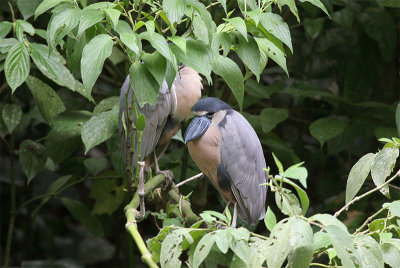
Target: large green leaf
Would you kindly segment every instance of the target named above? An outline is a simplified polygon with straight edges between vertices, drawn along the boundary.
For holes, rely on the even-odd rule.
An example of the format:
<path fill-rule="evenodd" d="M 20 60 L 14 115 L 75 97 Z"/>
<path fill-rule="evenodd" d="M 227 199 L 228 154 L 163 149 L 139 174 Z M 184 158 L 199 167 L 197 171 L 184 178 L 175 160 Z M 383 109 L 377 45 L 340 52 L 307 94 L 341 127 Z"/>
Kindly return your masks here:
<path fill-rule="evenodd" d="M 89 197 L 95 200 L 95 203 L 93 209 L 93 214 L 103 214 L 105 213 L 111 215 L 114 211 L 118 209 L 122 203 L 126 194 L 124 190 L 124 186 L 117 183 L 117 179 L 98 179 L 94 181 L 90 191 Z M 98 159 L 90 158 L 96 160 Z"/>
<path fill-rule="evenodd" d="M 5 104 L 2 108 L 2 118 L 5 125 L 7 127 L 8 133 L 12 133 L 20 123 L 22 114 L 22 110 L 21 107 L 15 104 Z"/>
<path fill-rule="evenodd" d="M 264 221 L 265 225 L 269 231 L 273 231 L 272 230 L 276 224 L 276 217 L 275 215 L 269 206 L 268 207 L 265 216 Z"/>
<path fill-rule="evenodd" d="M 48 47 L 42 44 L 30 43 L 31 56 L 33 61 L 40 71 L 47 77 L 56 83 L 60 85 L 68 88 L 74 91 L 76 87 L 75 80 L 73 76 L 68 69 L 64 66 L 65 60 L 58 52 L 54 50 L 50 52 Z"/>
<path fill-rule="evenodd" d="M 276 14 L 269 12 L 265 13 L 260 14 L 260 21 L 264 28 L 273 35 L 280 40 L 289 47 L 289 48 L 293 53 L 293 50 L 290 33 L 288 25 L 283 21 L 282 17 Z"/>
<path fill-rule="evenodd" d="M 347 179 L 346 194 L 346 204 L 352 200 L 356 195 L 360 189 L 368 175 L 371 169 L 373 161 L 375 157 L 375 154 L 371 153 L 365 155 L 360 159 L 358 161 L 352 168 L 349 174 L 348 181 Z"/>
<path fill-rule="evenodd" d="M 396 160 L 399 155 L 399 149 L 394 147 L 395 148 L 385 148 L 378 152 L 373 160 L 371 171 L 371 175 L 374 182 L 376 186 L 380 186 L 384 183 L 386 179 L 392 172 L 396 162 Z M 387 185 L 381 189 L 380 192 L 385 195 L 389 197 L 389 186 Z"/>
<path fill-rule="evenodd" d="M 57 164 L 61 162 L 70 156 L 74 152 L 78 149 L 81 144 L 81 130 L 84 123 L 88 121 L 91 117 L 91 113 L 83 111 L 78 112 L 74 111 L 70 111 L 62 113 L 53 119 L 54 123 L 53 129 L 49 133 L 46 138 L 46 142 L 45 143 L 48 156 Z"/>
<path fill-rule="evenodd" d="M 356 236 L 354 240 L 357 245 L 357 248 L 360 255 L 360 260 L 361 262 L 360 267 L 367 268 L 382 268 L 384 267 L 384 263 L 382 253 L 380 247 L 380 245 L 370 236 L 366 235 L 362 235 L 360 236 Z"/>
<path fill-rule="evenodd" d="M 311 220 L 320 222 L 321 223 L 325 226 L 329 226 L 332 225 L 337 227 L 341 229 L 346 232 L 347 232 L 347 228 L 343 223 L 333 216 L 329 214 L 316 214 L 309 218 L 311 219 Z"/>
<path fill-rule="evenodd" d="M 141 50 L 141 42 L 137 34 L 133 32 L 124 32 L 120 34 L 120 38 L 123 43 L 131 50 L 136 54 L 139 55 L 139 54 Z"/>
<path fill-rule="evenodd" d="M 153 47 L 170 62 L 174 67 L 176 64 L 176 60 L 172 53 L 171 52 L 167 42 L 163 36 L 155 32 L 149 32 L 147 31 L 142 33 L 138 36 L 142 39 L 144 39 L 150 42 Z"/>
<path fill-rule="evenodd" d="M 352 238 L 348 232 L 334 225 L 330 225 L 326 227 L 326 230 L 332 243 L 334 248 L 344 267 L 355 268 L 361 264 L 357 262 L 360 258 L 359 254 L 355 247 L 355 244 Z"/>
<path fill-rule="evenodd" d="M 142 56 L 142 59 L 146 67 L 150 72 L 156 80 L 159 86 L 159 88 L 162 86 L 166 70 L 167 63 L 165 58 L 159 53 L 156 50 L 154 53 L 150 54 L 147 53 Z"/>
<path fill-rule="evenodd" d="M 227 19 L 225 20 L 230 23 L 246 40 L 247 41 L 248 41 L 247 32 L 246 24 L 245 24 L 244 20 L 240 17 L 233 17 L 235 18 Z"/>
<path fill-rule="evenodd" d="M 115 106 L 111 111 L 103 112 L 95 115 L 88 121 L 83 125 L 81 133 L 82 140 L 85 146 L 85 153 L 87 153 L 90 149 L 99 144 L 110 138 L 116 131 L 118 127 L 118 111 L 119 107 Z"/>
<path fill-rule="evenodd" d="M 53 118 L 65 110 L 64 105 L 60 98 L 54 90 L 49 86 L 45 83 L 33 76 L 29 76 L 26 81 L 27 84 L 44 119 L 51 125 L 53 125 Z"/>
<path fill-rule="evenodd" d="M 130 83 L 133 89 L 140 106 L 142 106 L 146 103 L 153 105 L 156 103 L 159 92 L 160 87 L 156 79 L 146 67 L 145 65 L 139 62 L 135 62 L 130 68 Z"/>
<path fill-rule="evenodd" d="M 215 242 L 216 237 L 216 233 L 214 231 L 203 236 L 203 237 L 198 243 L 194 252 L 193 259 L 193 266 L 194 268 L 198 268 L 200 265 L 204 260 L 206 258 Z"/>
<path fill-rule="evenodd" d="M 290 112 L 286 109 L 278 108 L 266 108 L 264 109 L 263 109 L 260 115 L 261 122 L 261 126 L 264 133 L 267 133 L 274 129 L 279 123 L 285 121 L 288 117 Z"/>
<path fill-rule="evenodd" d="M 171 41 L 186 54 L 186 39 L 180 36 L 171 36 L 167 38 Z"/>
<path fill-rule="evenodd" d="M 260 67 L 260 51 L 258 47 L 257 42 L 251 37 L 249 37 L 247 42 L 244 38 L 240 38 L 240 42 L 236 50 L 236 52 L 245 65 L 250 69 L 252 73 L 256 76 L 258 81 L 259 81 L 260 75 L 262 71 Z"/>
<path fill-rule="evenodd" d="M 41 0 L 18 0 L 16 1 L 18 8 L 23 16 L 24 20 L 26 20 L 33 16 L 35 11 L 40 3 L 43 1 Z"/>
<path fill-rule="evenodd" d="M 79 37 L 85 30 L 99 22 L 105 17 L 105 13 L 101 10 L 92 8 L 88 7 L 82 10 L 80 18 L 78 33 Z"/>
<path fill-rule="evenodd" d="M 62 39 L 78 25 L 81 13 L 79 9 L 73 8 L 66 8 L 60 12 L 53 15 L 48 25 L 47 32 L 47 36 L 46 38 L 50 48 L 52 51 L 56 45 L 60 43 Z"/>
<path fill-rule="evenodd" d="M 238 103 L 241 111 L 242 109 L 243 103 L 244 89 L 244 85 L 243 76 L 241 71 L 237 64 L 229 58 L 219 55 L 214 59 L 213 68 L 214 73 L 215 73 L 223 78 L 230 88 L 236 99 Z"/>
<path fill-rule="evenodd" d="M 19 161 L 27 177 L 27 184 L 36 176 L 36 174 L 42 170 L 46 162 L 47 158 L 45 147 L 41 144 L 35 142 L 31 140 L 24 140 L 20 145 L 18 153 L 19 155 Z"/>
<path fill-rule="evenodd" d="M 188 40 L 186 44 L 186 53 L 174 46 L 172 48 L 174 53 L 180 61 L 181 61 L 186 65 L 192 68 L 206 77 L 209 82 L 211 82 L 211 76 L 210 76 L 212 68 L 213 60 L 213 54 L 210 47 L 203 42 L 199 40 Z"/>
<path fill-rule="evenodd" d="M 179 258 L 182 252 L 182 247 L 181 245 L 183 241 L 183 235 L 176 231 L 166 236 L 161 246 L 160 257 L 160 261 L 161 267 L 172 268 L 177 267 L 181 267 L 181 261 Z"/>
<path fill-rule="evenodd" d="M 298 0 L 301 2 L 308 2 L 318 7 L 330 17 L 330 16 L 326 8 L 323 3 L 319 0 Z"/>
<path fill-rule="evenodd" d="M 12 23 L 8 21 L 4 21 L 0 22 L 0 39 L 4 38 L 10 31 L 12 28 Z"/>
<path fill-rule="evenodd" d="M 287 5 L 292 13 L 296 16 L 298 22 L 300 23 L 300 18 L 299 20 L 298 11 L 295 2 L 295 0 L 281 0 L 277 1 L 278 6 L 281 11 L 282 7 L 282 6 Z"/>
<path fill-rule="evenodd" d="M 36 20 L 37 17 L 45 12 L 50 9 L 54 7 L 60 3 L 63 2 L 70 2 L 70 0 L 44 0 L 37 8 L 34 14 L 35 14 L 34 19 Z"/>
<path fill-rule="evenodd" d="M 313 253 L 313 232 L 309 223 L 301 219 L 295 218 L 291 220 L 289 233 L 289 237 L 290 251 L 288 259 L 288 267 L 296 267 L 300 268 L 305 267 L 309 267 L 312 259 Z"/>
<path fill-rule="evenodd" d="M 176 22 L 179 24 L 183 15 L 184 15 L 185 9 L 185 0 L 166 0 L 162 1 L 163 9 L 166 13 L 169 21 L 172 25 Z"/>
<path fill-rule="evenodd" d="M 200 15 L 195 14 L 193 20 L 192 27 L 193 25 L 193 32 L 197 39 L 201 40 L 207 44 L 209 44 L 209 41 L 208 30 L 205 23 L 204 22 L 200 16 Z"/>
<path fill-rule="evenodd" d="M 116 9 L 105 9 L 104 11 L 109 21 L 110 21 L 113 28 L 114 29 L 118 28 L 117 27 L 119 18 L 122 12 Z"/>
<path fill-rule="evenodd" d="M 339 135 L 345 130 L 347 123 L 345 119 L 337 117 L 326 117 L 317 120 L 312 123 L 309 128 L 312 136 L 318 140 L 320 142 L 321 146 L 327 141 Z"/>
<path fill-rule="evenodd" d="M 382 244 L 381 248 L 384 261 L 386 263 L 393 268 L 398 267 L 399 267 L 400 263 L 400 239 L 392 239 Z"/>
<path fill-rule="evenodd" d="M 104 34 L 100 34 L 92 39 L 84 48 L 82 53 L 81 66 L 82 81 L 86 89 L 91 90 L 93 86 L 101 72 L 104 64 L 105 59 L 110 56 L 112 52 L 113 42 L 111 36 Z"/>
<path fill-rule="evenodd" d="M 61 198 L 61 201 L 63 204 L 74 217 L 76 219 L 82 223 L 94 236 L 103 236 L 104 233 L 102 227 L 100 223 L 95 216 L 92 215 L 90 211 L 85 205 L 80 202 L 67 198 Z"/>
<path fill-rule="evenodd" d="M 30 70 L 30 64 L 29 53 L 27 48 L 24 43 L 18 42 L 11 48 L 7 55 L 4 66 L 4 69 L 7 82 L 13 93 L 17 87 L 18 87 L 24 82 L 28 75 Z"/>
<path fill-rule="evenodd" d="M 289 237 L 290 223 L 288 219 L 284 219 L 275 225 L 275 226 L 271 232 L 269 240 L 269 244 L 268 250 L 265 251 L 266 260 L 267 260 L 268 267 L 275 268 L 283 267 L 282 266 L 288 255 L 290 251 Z"/>
<path fill-rule="evenodd" d="M 261 51 L 267 56 L 276 62 L 285 72 L 288 76 L 288 72 L 286 64 L 286 56 L 283 50 L 280 48 L 273 42 L 265 38 L 255 38 L 260 50 Z"/>
<path fill-rule="evenodd" d="M 24 41 L 24 37 L 23 33 L 26 32 L 30 34 L 30 35 L 34 35 L 35 34 L 35 30 L 31 24 L 23 20 L 16 20 L 15 25 L 15 29 L 16 35 L 19 41 L 23 42 Z"/>

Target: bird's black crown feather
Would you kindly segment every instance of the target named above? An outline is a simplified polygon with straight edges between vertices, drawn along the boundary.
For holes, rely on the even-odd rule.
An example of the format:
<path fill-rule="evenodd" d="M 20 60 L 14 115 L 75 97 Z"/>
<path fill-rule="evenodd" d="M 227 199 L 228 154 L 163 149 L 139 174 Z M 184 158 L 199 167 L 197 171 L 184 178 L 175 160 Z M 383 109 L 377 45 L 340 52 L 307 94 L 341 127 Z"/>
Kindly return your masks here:
<path fill-rule="evenodd" d="M 207 97 L 200 100 L 192 107 L 192 111 L 197 112 L 204 111 L 213 113 L 217 112 L 221 110 L 227 110 L 232 109 L 228 104 L 221 100 L 217 98 L 211 97 Z"/>

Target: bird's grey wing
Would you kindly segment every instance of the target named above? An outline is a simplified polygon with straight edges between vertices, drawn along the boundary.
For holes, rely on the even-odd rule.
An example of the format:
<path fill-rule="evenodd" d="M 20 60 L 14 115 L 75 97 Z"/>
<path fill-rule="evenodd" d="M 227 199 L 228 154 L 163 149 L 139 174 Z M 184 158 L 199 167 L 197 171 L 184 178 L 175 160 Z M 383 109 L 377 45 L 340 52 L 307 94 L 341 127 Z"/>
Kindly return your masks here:
<path fill-rule="evenodd" d="M 172 103 L 171 99 L 172 97 L 168 89 L 168 85 L 164 79 L 156 104 L 152 105 L 146 104 L 141 108 L 137 102 L 139 108 L 139 112 L 145 116 L 145 127 L 143 131 L 141 146 L 141 160 L 150 155 L 153 151 L 160 137 L 163 128 L 171 111 Z M 126 103 L 131 103 L 133 89 L 129 84 L 129 78 L 128 76 L 125 82 L 121 89 L 120 102 L 120 118 L 122 118 L 122 111 L 125 111 Z M 122 123 L 120 120 L 121 151 L 122 151 L 124 155 L 125 135 Z M 134 167 L 137 161 L 137 146 L 138 140 L 136 136 L 135 145 L 135 152 L 133 160 Z M 136 124 L 136 116 L 134 116 L 134 121 Z M 127 95 L 127 102 L 125 100 Z"/>
<path fill-rule="evenodd" d="M 265 215 L 266 186 L 260 186 L 260 184 L 265 183 L 267 179 L 267 173 L 264 169 L 266 165 L 261 144 L 253 128 L 241 114 L 233 110 L 229 110 L 226 115 L 225 119 L 221 123 L 222 140 L 220 146 L 221 160 L 221 164 L 228 174 L 231 180 L 232 191 L 239 204 L 239 214 L 251 224 L 255 224 L 258 220 L 263 218 Z"/>

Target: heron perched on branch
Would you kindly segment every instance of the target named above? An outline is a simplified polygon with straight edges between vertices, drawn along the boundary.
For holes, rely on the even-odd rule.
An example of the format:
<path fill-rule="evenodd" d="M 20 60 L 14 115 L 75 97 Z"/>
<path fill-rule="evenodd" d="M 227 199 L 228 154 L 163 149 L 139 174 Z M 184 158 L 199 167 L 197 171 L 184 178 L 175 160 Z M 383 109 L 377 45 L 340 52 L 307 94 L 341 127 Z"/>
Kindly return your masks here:
<path fill-rule="evenodd" d="M 129 75 L 126 79 L 121 89 L 120 98 L 119 129 L 121 140 L 121 150 L 127 165 L 131 164 L 132 169 L 136 169 L 138 161 L 144 161 L 146 171 L 149 171 L 152 164 L 154 164 L 156 173 L 163 173 L 170 180 L 172 180 L 172 173 L 168 171 L 160 171 L 158 164 L 158 159 L 165 151 L 171 139 L 179 130 L 182 122 L 190 118 L 192 113 L 191 108 L 201 98 L 202 83 L 202 79 L 196 71 L 187 66 L 181 65 L 176 76 L 169 90 L 166 80 L 164 79 L 156 104 L 154 105 L 145 104 L 142 108 L 136 100 L 136 106 L 139 113 L 145 115 L 145 126 L 143 130 L 142 135 L 140 154 L 140 159 L 138 159 L 138 136 L 135 131 L 132 142 L 126 138 L 125 128 L 132 128 L 132 125 L 126 124 L 130 119 L 135 127 L 137 120 L 136 111 L 131 112 L 135 105 L 132 101 L 133 88 L 130 85 Z M 128 118 L 128 113 L 132 114 L 132 118 Z"/>
<path fill-rule="evenodd" d="M 208 97 L 200 100 L 192 108 L 194 118 L 188 127 L 185 134 L 185 142 L 187 143 L 190 155 L 203 173 L 207 176 L 214 187 L 218 190 L 225 201 L 228 201 L 228 205 L 233 206 L 233 217 L 232 226 L 235 227 L 237 215 L 246 222 L 253 225 L 265 216 L 265 204 L 267 189 L 265 184 L 267 180 L 266 164 L 261 144 L 255 131 L 249 123 L 242 115 L 231 108 L 227 103 L 215 98 Z"/>

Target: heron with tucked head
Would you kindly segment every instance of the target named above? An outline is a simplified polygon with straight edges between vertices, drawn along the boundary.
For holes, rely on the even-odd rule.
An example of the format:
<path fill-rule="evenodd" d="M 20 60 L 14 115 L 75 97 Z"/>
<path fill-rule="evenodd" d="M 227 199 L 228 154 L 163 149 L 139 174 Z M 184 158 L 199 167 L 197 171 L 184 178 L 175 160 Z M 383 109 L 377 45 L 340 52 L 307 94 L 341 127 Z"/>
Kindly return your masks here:
<path fill-rule="evenodd" d="M 207 97 L 197 102 L 192 109 L 194 118 L 185 132 L 185 139 L 191 156 L 199 168 L 220 193 L 224 200 L 228 202 L 228 206 L 233 207 L 233 216 L 232 227 L 236 226 L 237 215 L 249 224 L 253 225 L 265 217 L 265 204 L 267 189 L 265 184 L 267 180 L 266 164 L 261 144 L 255 131 L 249 123 L 241 114 L 234 110 L 226 103 L 216 98 Z"/>

